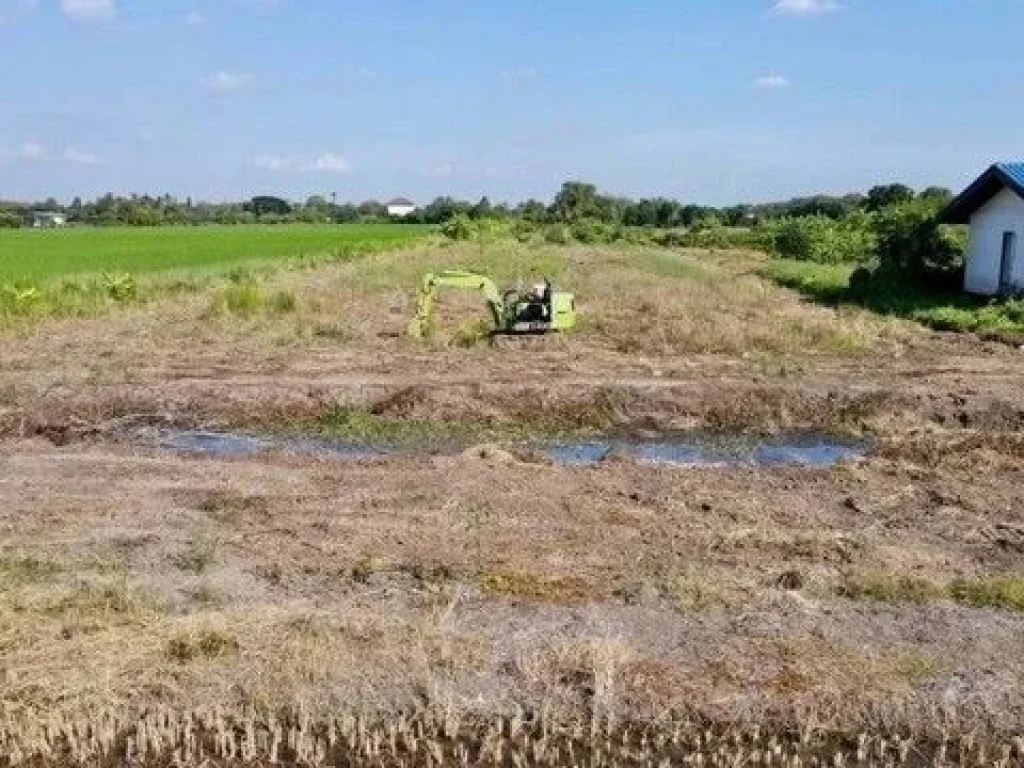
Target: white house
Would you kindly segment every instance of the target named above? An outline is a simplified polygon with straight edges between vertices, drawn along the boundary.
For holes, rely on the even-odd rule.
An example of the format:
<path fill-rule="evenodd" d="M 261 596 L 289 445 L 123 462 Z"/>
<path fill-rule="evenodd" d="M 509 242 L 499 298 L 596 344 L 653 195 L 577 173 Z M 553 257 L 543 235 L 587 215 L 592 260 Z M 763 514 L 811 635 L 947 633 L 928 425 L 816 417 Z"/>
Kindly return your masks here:
<path fill-rule="evenodd" d="M 54 228 L 66 226 L 66 217 L 63 213 L 43 211 L 38 211 L 33 213 L 33 219 L 32 224 L 34 228 Z"/>
<path fill-rule="evenodd" d="M 400 197 L 392 200 L 387 203 L 387 208 L 389 216 L 400 218 L 404 218 L 414 213 L 417 209 L 416 203 L 404 197 Z"/>
<path fill-rule="evenodd" d="M 969 224 L 969 242 L 965 268 L 965 290 L 970 293 L 985 295 L 1010 295 L 1024 292 L 1024 233 L 1024 163 L 1001 163 L 992 166 L 958 197 L 952 201 L 940 215 L 940 220 L 946 224 Z"/>

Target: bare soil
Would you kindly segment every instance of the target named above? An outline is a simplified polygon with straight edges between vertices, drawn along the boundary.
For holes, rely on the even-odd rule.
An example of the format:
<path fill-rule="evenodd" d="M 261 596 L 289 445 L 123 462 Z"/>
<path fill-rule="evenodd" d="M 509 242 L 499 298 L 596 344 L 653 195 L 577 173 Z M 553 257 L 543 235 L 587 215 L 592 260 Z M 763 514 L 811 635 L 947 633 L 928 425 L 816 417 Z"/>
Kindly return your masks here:
<path fill-rule="evenodd" d="M 951 582 L 1024 579 L 1024 351 L 974 338 L 933 333 L 906 322 L 809 304 L 755 276 L 757 255 L 571 249 L 539 252 L 505 245 L 497 256 L 473 248 L 381 255 L 365 262 L 273 277 L 273 288 L 297 295 L 297 313 L 211 314 L 209 296 L 189 297 L 92 318 L 56 319 L 7 333 L 0 342 L 0 714 L 12 719 L 104 711 L 302 708 L 317 713 L 446 707 L 484 715 L 545 707 L 572 717 L 601 713 L 643 722 L 670 710 L 735 721 L 813 712 L 822 724 L 857 732 L 882 716 L 907 724 L 971 718 L 1001 733 L 1015 733 L 1024 717 L 1024 618 L 1011 599 L 984 604 L 951 597 Z M 359 409 L 384 422 L 483 420 L 492 425 L 603 428 L 646 434 L 693 428 L 766 431 L 805 427 L 872 434 L 880 448 L 867 459 L 831 468 L 668 468 L 615 460 L 592 467 L 557 466 L 498 444 L 451 455 L 404 455 L 359 461 L 278 454 L 242 459 L 190 459 L 132 445 L 115 437 L 125 424 L 235 425 L 255 429 L 309 424 L 338 404 Z M 465 320 L 482 315 L 477 297 L 445 296 L 437 339 L 420 345 L 402 337 L 419 271 L 469 263 L 512 276 L 548 267 L 577 295 L 582 327 L 572 335 L 456 347 Z"/>

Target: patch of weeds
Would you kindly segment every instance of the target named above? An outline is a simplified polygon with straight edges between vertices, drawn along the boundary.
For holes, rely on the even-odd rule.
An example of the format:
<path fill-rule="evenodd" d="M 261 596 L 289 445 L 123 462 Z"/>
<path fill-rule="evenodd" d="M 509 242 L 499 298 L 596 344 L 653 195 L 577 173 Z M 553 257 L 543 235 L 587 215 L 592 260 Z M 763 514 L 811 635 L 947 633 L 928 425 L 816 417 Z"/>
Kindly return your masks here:
<path fill-rule="evenodd" d="M 449 439 L 459 436 L 478 434 L 486 430 L 486 425 L 477 421 L 404 418 L 396 418 L 376 414 L 365 408 L 338 405 L 331 408 L 319 418 L 319 426 L 329 433 L 364 442 L 412 442 Z"/>
<path fill-rule="evenodd" d="M 336 324 L 318 324 L 313 328 L 312 333 L 313 337 L 337 341 L 347 341 L 353 338 L 351 330 L 343 326 Z"/>
<path fill-rule="evenodd" d="M 129 584 L 125 578 L 103 584 L 81 584 L 72 591 L 63 595 L 48 607 L 47 613 L 57 616 L 73 616 L 83 619 L 102 617 L 109 619 L 115 617 L 126 617 L 155 612 L 158 607 L 151 595 Z"/>
<path fill-rule="evenodd" d="M 571 578 L 550 578 L 525 571 L 493 571 L 482 575 L 479 582 L 481 590 L 487 595 L 514 598 L 534 602 L 563 604 L 568 603 L 587 602 L 593 595 L 593 591 L 588 584 L 581 579 Z"/>
<path fill-rule="evenodd" d="M 262 496 L 249 496 L 229 491 L 212 491 L 202 497 L 197 506 L 202 511 L 218 522 L 225 523 L 234 523 L 246 516 L 256 516 L 262 519 L 267 519 L 270 513 L 268 500 Z"/>
<path fill-rule="evenodd" d="M 841 596 L 856 600 L 872 600 L 880 602 L 905 602 L 922 603 L 943 597 L 943 589 L 932 581 L 919 577 L 878 572 L 857 575 L 847 575 L 839 589 Z"/>
<path fill-rule="evenodd" d="M 955 601 L 976 607 L 995 608 L 1020 612 L 1024 612 L 1024 577 L 1013 575 L 953 581 L 949 587 L 949 594 Z"/>
<path fill-rule="evenodd" d="M 721 282 L 727 279 L 728 275 L 721 271 L 715 272 L 693 260 L 670 251 L 644 249 L 635 254 L 635 265 L 649 272 L 665 277 L 708 285 Z"/>
<path fill-rule="evenodd" d="M 736 601 L 737 597 L 735 590 L 710 576 L 700 574 L 694 571 L 691 571 L 678 575 L 670 586 L 670 595 L 679 610 L 686 612 L 698 612 L 731 605 Z"/>
<path fill-rule="evenodd" d="M 882 658 L 884 663 L 892 675 L 910 685 L 918 685 L 933 678 L 942 671 L 943 667 L 941 663 L 933 657 L 917 651 L 907 651 Z"/>
<path fill-rule="evenodd" d="M 0 589 L 21 586 L 48 581 L 61 571 L 60 567 L 55 563 L 32 556 L 11 556 L 9 557 L 0 557 Z"/>
<path fill-rule="evenodd" d="M 357 561 L 353 567 L 351 573 L 353 579 L 358 582 L 364 584 L 368 583 L 370 579 L 373 575 L 381 570 L 382 564 L 380 559 L 370 554 L 363 554 Z"/>
<path fill-rule="evenodd" d="M 170 660 L 182 665 L 187 664 L 197 659 L 205 659 L 210 660 L 223 658 L 238 652 L 241 646 L 234 637 L 216 630 L 202 630 L 197 636 L 187 635 L 180 635 L 170 639 L 165 648 L 165 656 Z"/>
<path fill-rule="evenodd" d="M 104 273 L 102 280 L 103 288 L 106 294 L 113 300 L 117 302 L 126 302 L 138 299 L 139 291 L 138 285 L 134 276 L 126 273 Z"/>
<path fill-rule="evenodd" d="M 297 310 L 298 302 L 294 293 L 287 291 L 279 291 L 274 294 L 269 303 L 271 310 L 278 314 L 286 314 L 295 312 Z"/>
<path fill-rule="evenodd" d="M 232 283 L 217 294 L 213 299 L 210 306 L 209 313 L 215 315 L 232 314 L 247 317 L 251 317 L 261 310 L 266 300 L 260 287 L 255 281 L 242 281 Z"/>
<path fill-rule="evenodd" d="M 455 346 L 462 348 L 471 348 L 477 346 L 486 341 L 490 341 L 492 337 L 493 327 L 491 323 L 482 319 L 478 319 L 464 323 L 458 327 L 453 337 L 452 342 Z"/>
<path fill-rule="evenodd" d="M 218 543 L 215 539 L 204 536 L 198 536 L 189 539 L 181 551 L 176 554 L 173 559 L 175 565 L 181 570 L 199 574 L 206 572 L 215 564 L 217 557 Z"/>

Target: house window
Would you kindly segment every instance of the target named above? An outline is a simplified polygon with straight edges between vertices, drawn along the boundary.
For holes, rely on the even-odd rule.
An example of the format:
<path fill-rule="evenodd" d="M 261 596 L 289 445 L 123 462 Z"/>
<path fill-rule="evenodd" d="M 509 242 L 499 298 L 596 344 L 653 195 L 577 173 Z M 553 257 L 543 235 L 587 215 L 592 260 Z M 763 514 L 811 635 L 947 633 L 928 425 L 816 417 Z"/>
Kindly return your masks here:
<path fill-rule="evenodd" d="M 1012 231 L 1008 231 L 1003 234 L 1000 269 L 1000 293 L 1011 293 L 1014 289 L 1013 279 L 1015 270 L 1016 250 L 1016 233 Z"/>

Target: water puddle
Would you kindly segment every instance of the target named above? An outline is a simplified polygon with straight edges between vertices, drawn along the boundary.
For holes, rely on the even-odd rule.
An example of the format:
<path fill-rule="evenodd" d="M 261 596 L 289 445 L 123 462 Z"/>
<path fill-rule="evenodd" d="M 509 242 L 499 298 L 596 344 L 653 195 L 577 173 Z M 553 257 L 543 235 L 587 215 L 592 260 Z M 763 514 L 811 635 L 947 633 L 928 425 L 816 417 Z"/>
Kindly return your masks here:
<path fill-rule="evenodd" d="M 610 440 L 561 442 L 543 447 L 541 452 L 553 461 L 570 465 L 590 465 L 616 457 L 631 459 L 642 463 L 683 466 L 765 466 L 798 465 L 825 467 L 865 456 L 870 447 L 866 441 L 850 440 L 815 433 L 792 433 L 768 437 L 748 435 L 726 435 L 695 433 L 671 440 L 637 441 Z"/>
<path fill-rule="evenodd" d="M 871 446 L 865 441 L 839 438 L 817 433 L 790 433 L 768 437 L 748 435 L 728 435 L 692 433 L 670 439 L 652 440 L 567 440 L 519 446 L 534 451 L 556 463 L 573 466 L 593 465 L 617 457 L 648 464 L 682 466 L 718 466 L 723 467 L 796 465 L 825 467 L 865 456 Z M 227 432 L 163 430 L 129 437 L 133 440 L 187 455 L 211 457 L 249 457 L 277 450 L 302 455 L 314 455 L 358 459 L 401 453 L 438 454 L 459 452 L 469 445 L 375 445 L 348 441 L 271 435 L 257 436 Z"/>

